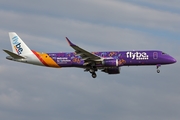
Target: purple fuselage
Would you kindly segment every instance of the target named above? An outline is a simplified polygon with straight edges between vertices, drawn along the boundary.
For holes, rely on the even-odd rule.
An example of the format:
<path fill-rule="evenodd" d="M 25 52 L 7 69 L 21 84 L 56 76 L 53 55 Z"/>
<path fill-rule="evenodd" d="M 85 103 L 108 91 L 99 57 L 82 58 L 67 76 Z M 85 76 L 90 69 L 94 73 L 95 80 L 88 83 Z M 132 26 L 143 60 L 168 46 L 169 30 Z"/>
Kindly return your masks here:
<path fill-rule="evenodd" d="M 101 58 L 105 58 L 103 62 L 98 62 L 100 61 L 95 62 L 96 67 L 115 67 L 126 66 L 130 66 L 149 65 L 158 65 L 171 64 L 176 62 L 176 60 L 174 58 L 167 54 L 161 51 L 153 50 L 149 51 L 118 51 L 100 52 L 91 52 L 94 54 L 101 57 Z M 47 53 L 59 66 L 64 67 L 79 67 L 84 68 L 84 60 L 82 60 L 81 56 L 75 54 L 75 52 L 67 52 L 63 53 L 59 52 L 61 53 Z"/>

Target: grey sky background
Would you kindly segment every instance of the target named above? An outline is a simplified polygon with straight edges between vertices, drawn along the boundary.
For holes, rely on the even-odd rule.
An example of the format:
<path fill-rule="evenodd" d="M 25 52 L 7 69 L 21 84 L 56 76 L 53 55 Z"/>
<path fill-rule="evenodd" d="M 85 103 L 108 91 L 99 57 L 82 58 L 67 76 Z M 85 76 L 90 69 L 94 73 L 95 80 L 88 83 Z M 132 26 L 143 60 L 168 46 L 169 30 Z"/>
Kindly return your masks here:
<path fill-rule="evenodd" d="M 33 120 L 41 119 L 48 120 L 107 120 L 111 119 L 116 120 L 158 120 L 162 119 L 167 120 L 180 120 L 180 77 L 179 70 L 180 66 L 179 62 L 175 64 L 160 67 L 161 73 L 157 75 L 155 66 L 137 67 L 121 67 L 121 75 L 109 75 L 99 72 L 97 79 L 93 79 L 89 73 L 84 73 L 82 69 L 74 68 L 57 69 L 41 67 L 30 65 L 12 62 L 5 59 L 7 55 L 2 51 L 0 51 L 0 119 L 3 120 Z M 119 50 L 135 50 L 150 49 L 161 50 L 173 56 L 179 61 L 180 43 L 180 15 L 179 0 L 145 0 L 73 0 L 55 0 L 51 1 L 21 0 L 12 1 L 8 0 L 0 0 L 0 49 L 11 49 L 8 32 L 15 31 L 31 49 L 43 52 L 64 52 L 74 51 L 68 45 L 65 39 L 66 36 L 76 44 L 90 51 Z"/>

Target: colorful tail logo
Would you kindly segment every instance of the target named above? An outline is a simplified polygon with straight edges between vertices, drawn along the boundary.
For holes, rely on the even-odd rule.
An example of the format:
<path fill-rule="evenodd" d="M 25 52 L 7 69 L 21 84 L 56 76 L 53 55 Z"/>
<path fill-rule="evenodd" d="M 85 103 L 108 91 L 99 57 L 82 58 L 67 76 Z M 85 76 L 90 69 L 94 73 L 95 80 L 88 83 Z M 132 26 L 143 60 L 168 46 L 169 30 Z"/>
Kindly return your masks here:
<path fill-rule="evenodd" d="M 21 43 L 18 42 L 18 38 L 19 40 L 18 36 L 16 36 L 12 38 L 13 44 L 15 49 L 19 56 L 21 54 L 23 50 L 21 46 Z"/>

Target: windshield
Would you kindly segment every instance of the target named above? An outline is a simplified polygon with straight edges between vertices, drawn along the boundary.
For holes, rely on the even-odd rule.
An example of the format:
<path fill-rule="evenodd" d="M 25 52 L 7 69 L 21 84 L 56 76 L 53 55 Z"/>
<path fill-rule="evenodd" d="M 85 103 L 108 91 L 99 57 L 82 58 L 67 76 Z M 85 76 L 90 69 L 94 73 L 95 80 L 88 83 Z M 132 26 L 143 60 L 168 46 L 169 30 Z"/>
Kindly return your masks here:
<path fill-rule="evenodd" d="M 169 55 L 167 53 L 163 52 L 162 51 L 162 55 Z"/>

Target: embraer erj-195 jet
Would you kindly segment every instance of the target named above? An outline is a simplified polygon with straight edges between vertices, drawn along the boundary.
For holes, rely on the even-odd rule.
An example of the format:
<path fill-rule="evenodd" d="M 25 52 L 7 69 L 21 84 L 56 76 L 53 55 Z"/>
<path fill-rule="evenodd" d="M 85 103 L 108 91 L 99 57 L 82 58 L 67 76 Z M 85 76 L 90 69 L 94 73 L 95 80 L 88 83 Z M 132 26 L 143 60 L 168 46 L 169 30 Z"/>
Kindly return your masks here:
<path fill-rule="evenodd" d="M 157 73 L 160 73 L 160 70 L 158 68 L 162 65 L 175 63 L 176 61 L 174 58 L 167 54 L 161 51 L 153 50 L 131 51 L 118 51 L 96 52 L 90 52 L 74 44 L 66 37 L 66 39 L 69 44 L 75 51 L 76 52 L 68 52 L 48 53 L 44 53 L 29 49 L 28 47 L 16 33 L 10 31 L 9 35 L 13 52 L 7 50 L 3 50 L 10 56 L 5 57 L 9 60 L 37 65 L 51 67 L 59 68 L 64 67 L 76 67 L 86 69 L 83 71 L 89 71 L 92 75 L 93 78 L 97 78 L 96 71 L 100 70 L 103 72 L 110 74 L 119 74 L 120 72 L 120 67 L 125 66 L 130 66 L 151 65 L 156 65 L 157 71 Z"/>

